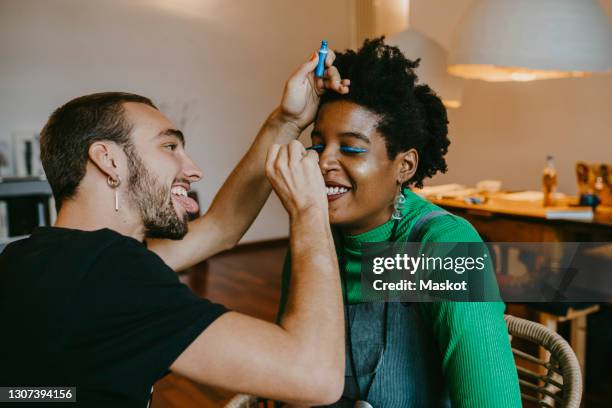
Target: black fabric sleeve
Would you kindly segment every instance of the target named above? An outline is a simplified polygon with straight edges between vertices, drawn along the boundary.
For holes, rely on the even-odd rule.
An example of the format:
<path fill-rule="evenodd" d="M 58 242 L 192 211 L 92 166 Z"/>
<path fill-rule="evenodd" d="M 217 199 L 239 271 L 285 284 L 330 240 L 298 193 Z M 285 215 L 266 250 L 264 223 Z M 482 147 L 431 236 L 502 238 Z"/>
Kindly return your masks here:
<path fill-rule="evenodd" d="M 115 390 L 119 380 L 125 381 L 125 392 L 133 395 L 135 387 L 147 394 L 152 384 L 167 373 L 171 364 L 207 327 L 228 309 L 222 306 L 198 297 L 187 287 L 179 281 L 177 275 L 156 255 L 135 240 L 119 242 L 108 247 L 100 256 L 84 279 L 79 296 L 83 298 L 73 304 L 84 305 L 82 309 L 75 312 L 73 324 L 74 330 L 66 340 L 71 359 L 81 359 L 77 369 L 86 377 L 93 375 L 91 382 L 97 386 L 108 381 L 113 382 Z"/>

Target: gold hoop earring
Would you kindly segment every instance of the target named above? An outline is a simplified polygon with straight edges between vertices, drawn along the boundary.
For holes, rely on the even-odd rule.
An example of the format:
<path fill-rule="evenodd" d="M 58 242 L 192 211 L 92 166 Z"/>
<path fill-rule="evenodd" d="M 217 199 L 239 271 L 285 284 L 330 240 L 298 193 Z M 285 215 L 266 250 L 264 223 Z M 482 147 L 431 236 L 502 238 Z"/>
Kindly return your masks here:
<path fill-rule="evenodd" d="M 115 179 L 113 178 L 109 175 L 107 179 L 107 183 L 111 188 L 115 190 L 114 194 L 115 196 L 115 202 L 114 207 L 115 211 L 119 211 L 119 197 L 117 187 L 119 187 L 121 183 L 121 180 L 118 174 Z"/>

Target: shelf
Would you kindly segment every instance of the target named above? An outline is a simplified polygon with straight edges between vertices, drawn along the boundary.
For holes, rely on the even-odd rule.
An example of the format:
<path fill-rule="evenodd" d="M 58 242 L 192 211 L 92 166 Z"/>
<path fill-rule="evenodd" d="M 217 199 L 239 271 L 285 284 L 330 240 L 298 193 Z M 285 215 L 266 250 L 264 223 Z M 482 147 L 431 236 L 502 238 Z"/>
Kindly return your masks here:
<path fill-rule="evenodd" d="M 20 236 L 16 236 L 5 238 L 0 238 L 0 253 L 3 251 L 6 246 L 7 245 L 15 241 L 27 238 L 30 236 L 28 235 L 24 235 Z"/>
<path fill-rule="evenodd" d="M 1 247 L 8 244 L 18 240 L 24 239 L 29 237 L 29 235 L 22 235 L 20 236 L 15 236 L 6 238 L 0 238 L 0 247 Z"/>
<path fill-rule="evenodd" d="M 7 178 L 0 181 L 0 198 L 17 197 L 21 196 L 42 195 L 52 196 L 51 188 L 46 180 L 37 178 Z"/>

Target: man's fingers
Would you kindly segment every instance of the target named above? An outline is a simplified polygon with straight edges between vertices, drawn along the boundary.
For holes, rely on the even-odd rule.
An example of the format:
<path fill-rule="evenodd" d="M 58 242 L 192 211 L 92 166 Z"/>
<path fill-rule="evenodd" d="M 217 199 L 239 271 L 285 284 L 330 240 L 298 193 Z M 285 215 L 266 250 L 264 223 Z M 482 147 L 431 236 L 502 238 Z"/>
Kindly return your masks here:
<path fill-rule="evenodd" d="M 333 66 L 330 66 L 326 71 L 324 79 L 326 79 L 332 87 L 331 89 L 337 90 L 337 89 L 341 84 L 341 77 L 337 67 Z"/>
<path fill-rule="evenodd" d="M 310 151 L 306 151 L 306 155 L 303 158 L 303 160 L 314 160 L 317 164 L 319 161 L 319 156 L 317 152 L 313 150 L 308 150 Z"/>
<path fill-rule="evenodd" d="M 310 72 L 314 71 L 319 61 L 319 57 L 317 52 L 313 52 L 310 57 L 309 60 L 302 64 L 298 69 L 291 77 L 298 77 L 301 79 L 305 78 Z M 336 56 L 333 50 L 329 50 L 325 60 L 325 66 L 328 68 L 332 67 Z"/>
<path fill-rule="evenodd" d="M 275 162 L 275 169 L 278 171 L 282 171 L 287 168 L 288 164 L 288 152 L 287 145 L 281 145 Z"/>
<path fill-rule="evenodd" d="M 268 176 L 269 178 L 274 172 L 274 167 L 278 153 L 280 149 L 280 145 L 278 144 L 273 144 L 268 150 L 266 161 L 265 169 Z"/>
<path fill-rule="evenodd" d="M 273 164 L 276 160 L 279 151 L 282 145 L 278 144 L 274 144 L 269 147 L 267 154 L 266 160 L 266 164 Z"/>
<path fill-rule="evenodd" d="M 300 162 L 306 154 L 306 151 L 302 143 L 296 140 L 290 142 L 288 146 L 289 156 L 289 160 L 290 164 L 296 164 Z"/>
<path fill-rule="evenodd" d="M 324 79 L 319 77 L 314 77 L 315 92 L 316 92 L 318 96 L 320 96 L 324 93 L 325 89 L 325 86 Z"/>
<path fill-rule="evenodd" d="M 292 77 L 302 79 L 306 78 L 306 76 L 316 68 L 319 59 L 317 53 L 313 52 L 311 55 L 309 60 L 301 65 Z"/>
<path fill-rule="evenodd" d="M 302 83 L 311 76 L 314 77 L 314 87 L 315 91 L 319 96 L 323 94 L 326 89 L 331 89 L 339 93 L 344 94 L 348 93 L 349 89 L 350 81 L 341 79 L 340 75 L 337 68 L 332 64 L 336 58 L 335 53 L 331 50 L 329 50 L 325 60 L 326 69 L 323 78 L 316 77 L 312 74 L 316 67 L 319 61 L 319 55 L 314 51 L 309 60 L 300 66 L 296 72 L 289 78 L 288 83 Z"/>
<path fill-rule="evenodd" d="M 331 67 L 336 57 L 336 56 L 333 50 L 329 49 L 331 50 L 328 50 L 328 53 L 325 60 L 325 66 L 327 67 Z"/>
<path fill-rule="evenodd" d="M 346 79 L 341 79 L 340 73 L 335 66 L 332 66 L 327 69 L 326 74 L 324 80 L 324 88 L 333 90 L 339 93 L 344 94 L 348 93 L 350 84 L 350 80 Z"/>

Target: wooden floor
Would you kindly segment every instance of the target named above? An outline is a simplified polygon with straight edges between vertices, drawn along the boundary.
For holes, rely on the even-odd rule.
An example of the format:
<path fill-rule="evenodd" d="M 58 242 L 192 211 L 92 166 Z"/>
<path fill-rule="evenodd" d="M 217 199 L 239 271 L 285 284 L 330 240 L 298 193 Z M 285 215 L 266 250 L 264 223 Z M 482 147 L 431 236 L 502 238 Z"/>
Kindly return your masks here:
<path fill-rule="evenodd" d="M 248 246 L 240 247 L 230 252 L 218 255 L 180 275 L 181 281 L 188 285 L 196 294 L 222 304 L 233 310 L 270 321 L 274 321 L 280 297 L 280 280 L 283 260 L 287 247 L 287 242 L 283 240 L 259 246 Z M 152 408 L 221 408 L 233 396 L 231 392 L 198 384 L 176 374 L 170 374 L 155 385 Z"/>
<path fill-rule="evenodd" d="M 222 304 L 231 309 L 270 321 L 274 321 L 280 295 L 280 279 L 283 260 L 287 247 L 287 242 L 283 240 L 259 246 L 244 246 L 214 257 L 187 272 L 180 275 L 180 279 L 192 289 L 196 294 Z M 175 374 L 170 374 L 155 385 L 152 408 L 221 408 L 233 396 L 232 392 L 201 385 Z M 591 408 L 612 407 L 612 384 L 608 384 L 601 389 L 584 395 L 582 407 Z"/>

